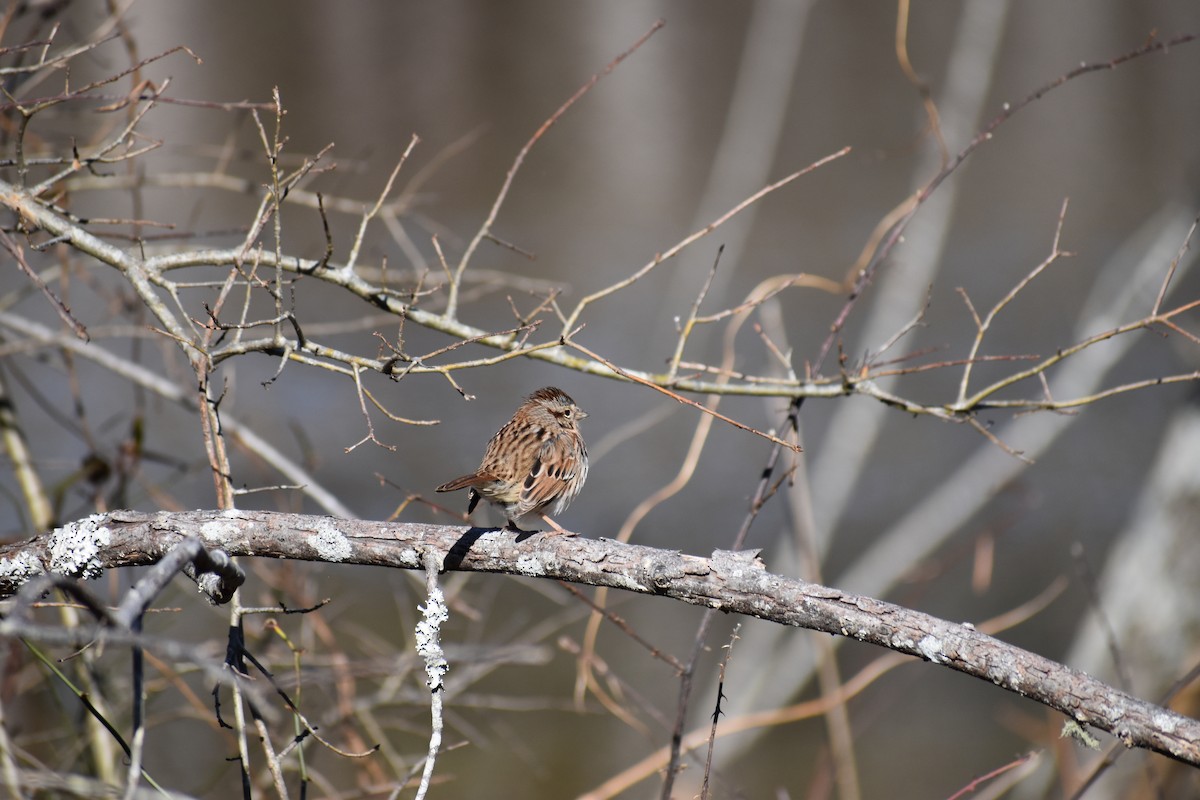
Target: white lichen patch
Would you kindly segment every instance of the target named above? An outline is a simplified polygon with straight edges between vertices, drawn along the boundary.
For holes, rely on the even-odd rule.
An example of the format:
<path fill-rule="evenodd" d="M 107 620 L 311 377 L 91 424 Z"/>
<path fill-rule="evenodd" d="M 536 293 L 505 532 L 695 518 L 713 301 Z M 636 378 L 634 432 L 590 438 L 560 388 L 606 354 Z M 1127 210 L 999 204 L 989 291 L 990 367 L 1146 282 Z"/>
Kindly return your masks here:
<path fill-rule="evenodd" d="M 944 653 L 944 645 L 940 639 L 931 635 L 925 635 L 917 644 L 917 648 L 923 657 L 934 663 L 942 663 L 946 661 L 946 657 Z"/>
<path fill-rule="evenodd" d="M 34 577 L 43 573 L 43 568 L 39 559 L 27 552 L 21 552 L 14 558 L 0 558 L 0 579 L 17 583 L 23 583 Z"/>
<path fill-rule="evenodd" d="M 306 541 L 316 552 L 322 561 L 331 562 L 342 562 L 352 555 L 353 549 L 350 542 L 331 520 L 326 520 L 321 522 L 315 531 L 307 537 Z"/>
<path fill-rule="evenodd" d="M 102 573 L 103 567 L 98 557 L 101 551 L 111 544 L 111 530 L 101 523 L 104 515 L 93 515 L 57 529 L 50 534 L 50 571 L 67 576 L 88 579 L 96 577 Z"/>
<path fill-rule="evenodd" d="M 423 620 L 416 625 L 416 642 L 417 652 L 423 657 L 426 667 L 426 682 L 431 690 L 436 691 L 442 688 L 444 677 L 448 670 L 448 663 L 440 643 L 440 626 L 449 618 L 449 611 L 440 587 L 434 586 L 424 606 L 418 606 L 423 615 Z"/>
<path fill-rule="evenodd" d="M 541 560 L 532 556 L 520 556 L 517 560 L 517 567 L 520 574 L 531 576 L 540 576 L 545 574 L 545 569 Z"/>

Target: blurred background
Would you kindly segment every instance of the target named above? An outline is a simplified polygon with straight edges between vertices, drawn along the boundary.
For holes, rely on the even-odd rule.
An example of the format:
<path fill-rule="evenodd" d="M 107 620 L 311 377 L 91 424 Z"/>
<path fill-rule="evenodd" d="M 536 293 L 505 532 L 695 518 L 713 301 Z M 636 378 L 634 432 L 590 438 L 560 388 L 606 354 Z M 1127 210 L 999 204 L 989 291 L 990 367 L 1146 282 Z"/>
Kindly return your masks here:
<path fill-rule="evenodd" d="M 563 116 L 528 153 L 492 230 L 513 249 L 484 241 L 458 318 L 482 330 L 503 330 L 557 286 L 563 309 L 626 276 L 765 185 L 849 145 L 851 153 L 775 192 L 624 291 L 589 306 L 579 341 L 625 368 L 661 372 L 722 244 L 726 247 L 702 312 L 735 306 L 769 277 L 800 272 L 845 281 L 883 218 L 937 174 L 941 157 L 922 92 L 932 100 L 951 157 L 1003 111 L 1082 64 L 1105 64 L 1152 41 L 1200 31 L 1200 5 L 1182 2 L 830 2 L 327 3 L 37 4 L 14 16 L 3 43 L 11 47 L 51 8 L 59 46 L 119 31 L 142 58 L 184 44 L 203 62 L 176 53 L 144 70 L 171 97 L 215 102 L 283 100 L 286 165 L 335 145 L 305 188 L 349 204 L 329 215 L 335 262 L 344 262 L 359 224 L 414 134 L 421 138 L 395 184 L 408 202 L 394 224 L 371 223 L 358 263 L 441 281 L 433 234 L 454 264 L 487 215 L 518 151 L 563 101 L 662 18 L 667 24 Z M 1000 637 L 1158 699 L 1198 658 L 1195 382 L 1181 382 L 1108 397 L 1069 414 L 986 412 L 978 421 L 1028 463 L 966 426 L 904 413 L 865 397 L 805 400 L 799 417 L 805 454 L 748 534 L 770 568 L 974 624 L 1025 608 Z M 1191 42 L 1070 80 L 1014 114 L 923 205 L 861 299 L 821 371 L 828 377 L 876 352 L 929 302 L 921 324 L 888 351 L 899 367 L 964 359 L 977 329 L 964 294 L 981 317 L 1051 254 L 1065 200 L 1060 247 L 1066 251 L 996 316 L 980 354 L 1047 356 L 1084 338 L 1146 317 L 1200 207 L 1200 43 Z M 588 537 L 615 537 L 635 507 L 674 478 L 685 461 L 700 415 L 649 389 L 523 359 L 454 373 L 470 402 L 438 375 L 363 378 L 395 414 L 441 424 L 409 426 L 372 415 L 380 441 L 345 452 L 368 433 L 352 382 L 306 367 L 269 358 L 251 355 L 221 365 L 222 413 L 294 458 L 341 509 L 291 490 L 244 495 L 240 506 L 360 516 L 456 524 L 466 496 L 433 496 L 432 487 L 474 468 L 488 439 L 532 389 L 556 384 L 591 414 L 582 427 L 593 456 L 588 485 L 560 522 Z M 495 576 L 447 576 L 460 604 L 447 628 L 449 744 L 438 764 L 438 797 L 581 796 L 667 743 L 678 689 L 675 673 L 609 626 L 601 629 L 596 652 L 637 722 L 615 716 L 590 695 L 576 706 L 574 649 L 585 637 L 587 608 L 559 587 Z M 1015 797 L 1067 795 L 1096 756 L 1057 739 L 1061 718 L 1030 702 L 944 669 L 911 662 L 889 672 L 846 705 L 851 753 L 820 716 L 718 740 L 716 797 L 856 797 L 887 797 L 944 797 L 1029 750 L 1042 755 L 1010 776 Z M 402 575 L 324 565 L 256 563 L 244 602 L 297 606 L 332 596 L 320 615 L 279 621 L 306 650 L 305 692 L 336 741 L 387 742 L 372 768 L 309 748 L 322 796 L 364 797 L 425 754 L 428 697 L 408 660 L 418 591 Z M 64 522 L 109 504 L 148 509 L 214 506 L 196 415 L 134 389 L 102 367 L 30 345 L 5 325 L 4 382 Z M 80 184 L 70 193 L 70 211 L 84 217 L 142 216 L 199 236 L 147 229 L 150 250 L 239 244 L 270 178 L 258 129 L 248 112 L 166 104 L 154 108 L 139 129 L 163 146 L 136 162 L 141 193 Z M 701 555 L 732 544 L 770 450 L 765 440 L 717 423 L 684 487 L 639 520 L 631 541 Z M 844 681 L 886 653 L 743 619 L 724 684 L 728 719 L 818 696 L 813 664 L 832 646 Z M 1161 326 L 1115 338 L 1002 396 L 1068 398 L 1200 368 L 1197 342 Z M 233 796 L 237 774 L 210 714 L 164 689 L 146 766 L 172 788 L 205 797 Z M 57 286 L 101 346 L 191 386 L 176 353 L 124 304 L 122 276 L 92 265 Z M 309 336 L 368 358 L 400 333 L 399 320 L 316 280 L 298 283 L 295 304 Z M 847 299 L 845 293 L 793 287 L 753 315 L 802 377 Z M 658 599 L 609 596 L 610 605 L 646 639 L 684 659 L 703 612 Z M 1130 753 L 1087 796 L 1164 796 L 1195 797 L 1196 778 L 1166 775 L 1163 758 Z M 221 652 L 225 619 L 181 587 L 172 620 L 147 624 Z M 686 729 L 705 724 L 716 695 L 715 673 L 736 620 L 719 618 L 708 635 Z M 963 371 L 947 366 L 884 382 L 890 392 L 933 406 L 954 401 Z M 318 260 L 327 243 L 319 214 L 298 204 L 281 214 L 283 251 Z M 62 323 L 14 268 L 4 272 L 5 312 L 55 329 Z M 720 411 L 758 429 L 779 429 L 789 399 L 725 398 Z M 749 324 L 736 337 L 736 370 L 769 375 L 779 364 Z M 125 49 L 105 44 L 72 65 L 73 83 L 125 69 Z M 234 448 L 236 486 L 287 484 L 248 446 Z M 10 539 L 34 533 L 7 469 L 0 526 Z M 1189 251 L 1180 259 L 1163 308 L 1195 300 L 1200 288 Z M 714 324 L 689 341 L 686 361 L 719 364 L 725 327 Z M 146 454 L 117 494 L 115 468 L 130 437 L 136 407 Z M 402 331 L 407 352 L 425 353 L 454 340 L 409 322 Z M 66 153 L 78 129 L 61 122 L 34 129 L 47 151 Z M 1027 362 L 1000 361 L 975 368 L 972 388 L 1019 370 Z M 290 663 L 280 641 L 254 621 L 247 631 L 264 653 Z M 675 797 L 697 795 L 703 767 L 692 762 L 676 784 Z M 1094 620 L 1097 604 L 1108 613 L 1124 676 Z M 652 771 L 621 796 L 658 797 L 662 778 Z M 195 179 L 215 172 L 245 180 L 244 192 Z M 373 712 L 348 711 L 346 676 Z M 906 19 L 907 59 L 897 55 L 897 16 Z M 1200 319 L 1193 311 L 1175 321 L 1196 336 Z M 30 716 L 52 700 L 27 698 L 19 709 Z M 494 353 L 469 345 L 455 359 Z M 383 700 L 384 678 L 404 675 Z"/>

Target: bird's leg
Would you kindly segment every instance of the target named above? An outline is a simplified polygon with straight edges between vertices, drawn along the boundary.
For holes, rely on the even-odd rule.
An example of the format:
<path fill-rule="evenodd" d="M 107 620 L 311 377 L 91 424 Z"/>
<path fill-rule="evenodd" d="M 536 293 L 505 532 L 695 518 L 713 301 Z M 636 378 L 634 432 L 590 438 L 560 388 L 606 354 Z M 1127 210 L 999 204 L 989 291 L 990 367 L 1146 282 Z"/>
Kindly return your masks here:
<path fill-rule="evenodd" d="M 563 528 L 549 516 L 543 513 L 539 514 L 546 523 L 550 525 L 554 532 L 547 531 L 543 532 L 547 535 L 574 536 L 578 536 L 578 533 L 569 531 Z"/>
<path fill-rule="evenodd" d="M 504 527 L 504 529 L 520 534 L 529 534 L 536 533 L 536 531 L 531 531 L 523 529 L 517 525 L 514 519 L 508 518 Z"/>

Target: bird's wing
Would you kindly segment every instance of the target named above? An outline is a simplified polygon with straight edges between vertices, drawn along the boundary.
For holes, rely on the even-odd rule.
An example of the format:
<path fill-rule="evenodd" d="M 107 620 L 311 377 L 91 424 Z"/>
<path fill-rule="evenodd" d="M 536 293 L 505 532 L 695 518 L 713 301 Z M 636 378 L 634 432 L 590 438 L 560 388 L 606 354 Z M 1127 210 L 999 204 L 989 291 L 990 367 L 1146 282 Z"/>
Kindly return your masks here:
<path fill-rule="evenodd" d="M 575 482 L 576 457 L 569 438 L 564 435 L 545 441 L 524 481 L 516 512 L 517 516 L 537 511 L 567 494 L 574 495 L 570 488 Z"/>

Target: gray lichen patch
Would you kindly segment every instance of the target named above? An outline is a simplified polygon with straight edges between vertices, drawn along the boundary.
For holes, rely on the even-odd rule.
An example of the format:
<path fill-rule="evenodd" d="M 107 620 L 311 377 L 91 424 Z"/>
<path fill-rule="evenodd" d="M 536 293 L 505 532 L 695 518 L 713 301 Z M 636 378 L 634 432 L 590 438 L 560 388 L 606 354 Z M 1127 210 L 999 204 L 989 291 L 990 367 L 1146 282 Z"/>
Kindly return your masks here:
<path fill-rule="evenodd" d="M 943 642 L 937 637 L 927 634 L 917 643 L 917 648 L 924 658 L 933 663 L 945 663 L 947 659 Z"/>
<path fill-rule="evenodd" d="M 343 532 L 338 529 L 332 520 L 322 522 L 306 540 L 309 546 L 313 548 L 321 560 L 333 563 L 344 561 L 352 555 L 353 551 L 352 545 Z"/>
<path fill-rule="evenodd" d="M 205 522 L 200 527 L 201 536 L 207 543 L 219 546 L 224 546 L 230 541 L 240 538 L 243 532 L 242 527 L 237 520 L 242 519 L 236 510 L 228 510 L 221 513 L 222 519 L 216 519 Z"/>

